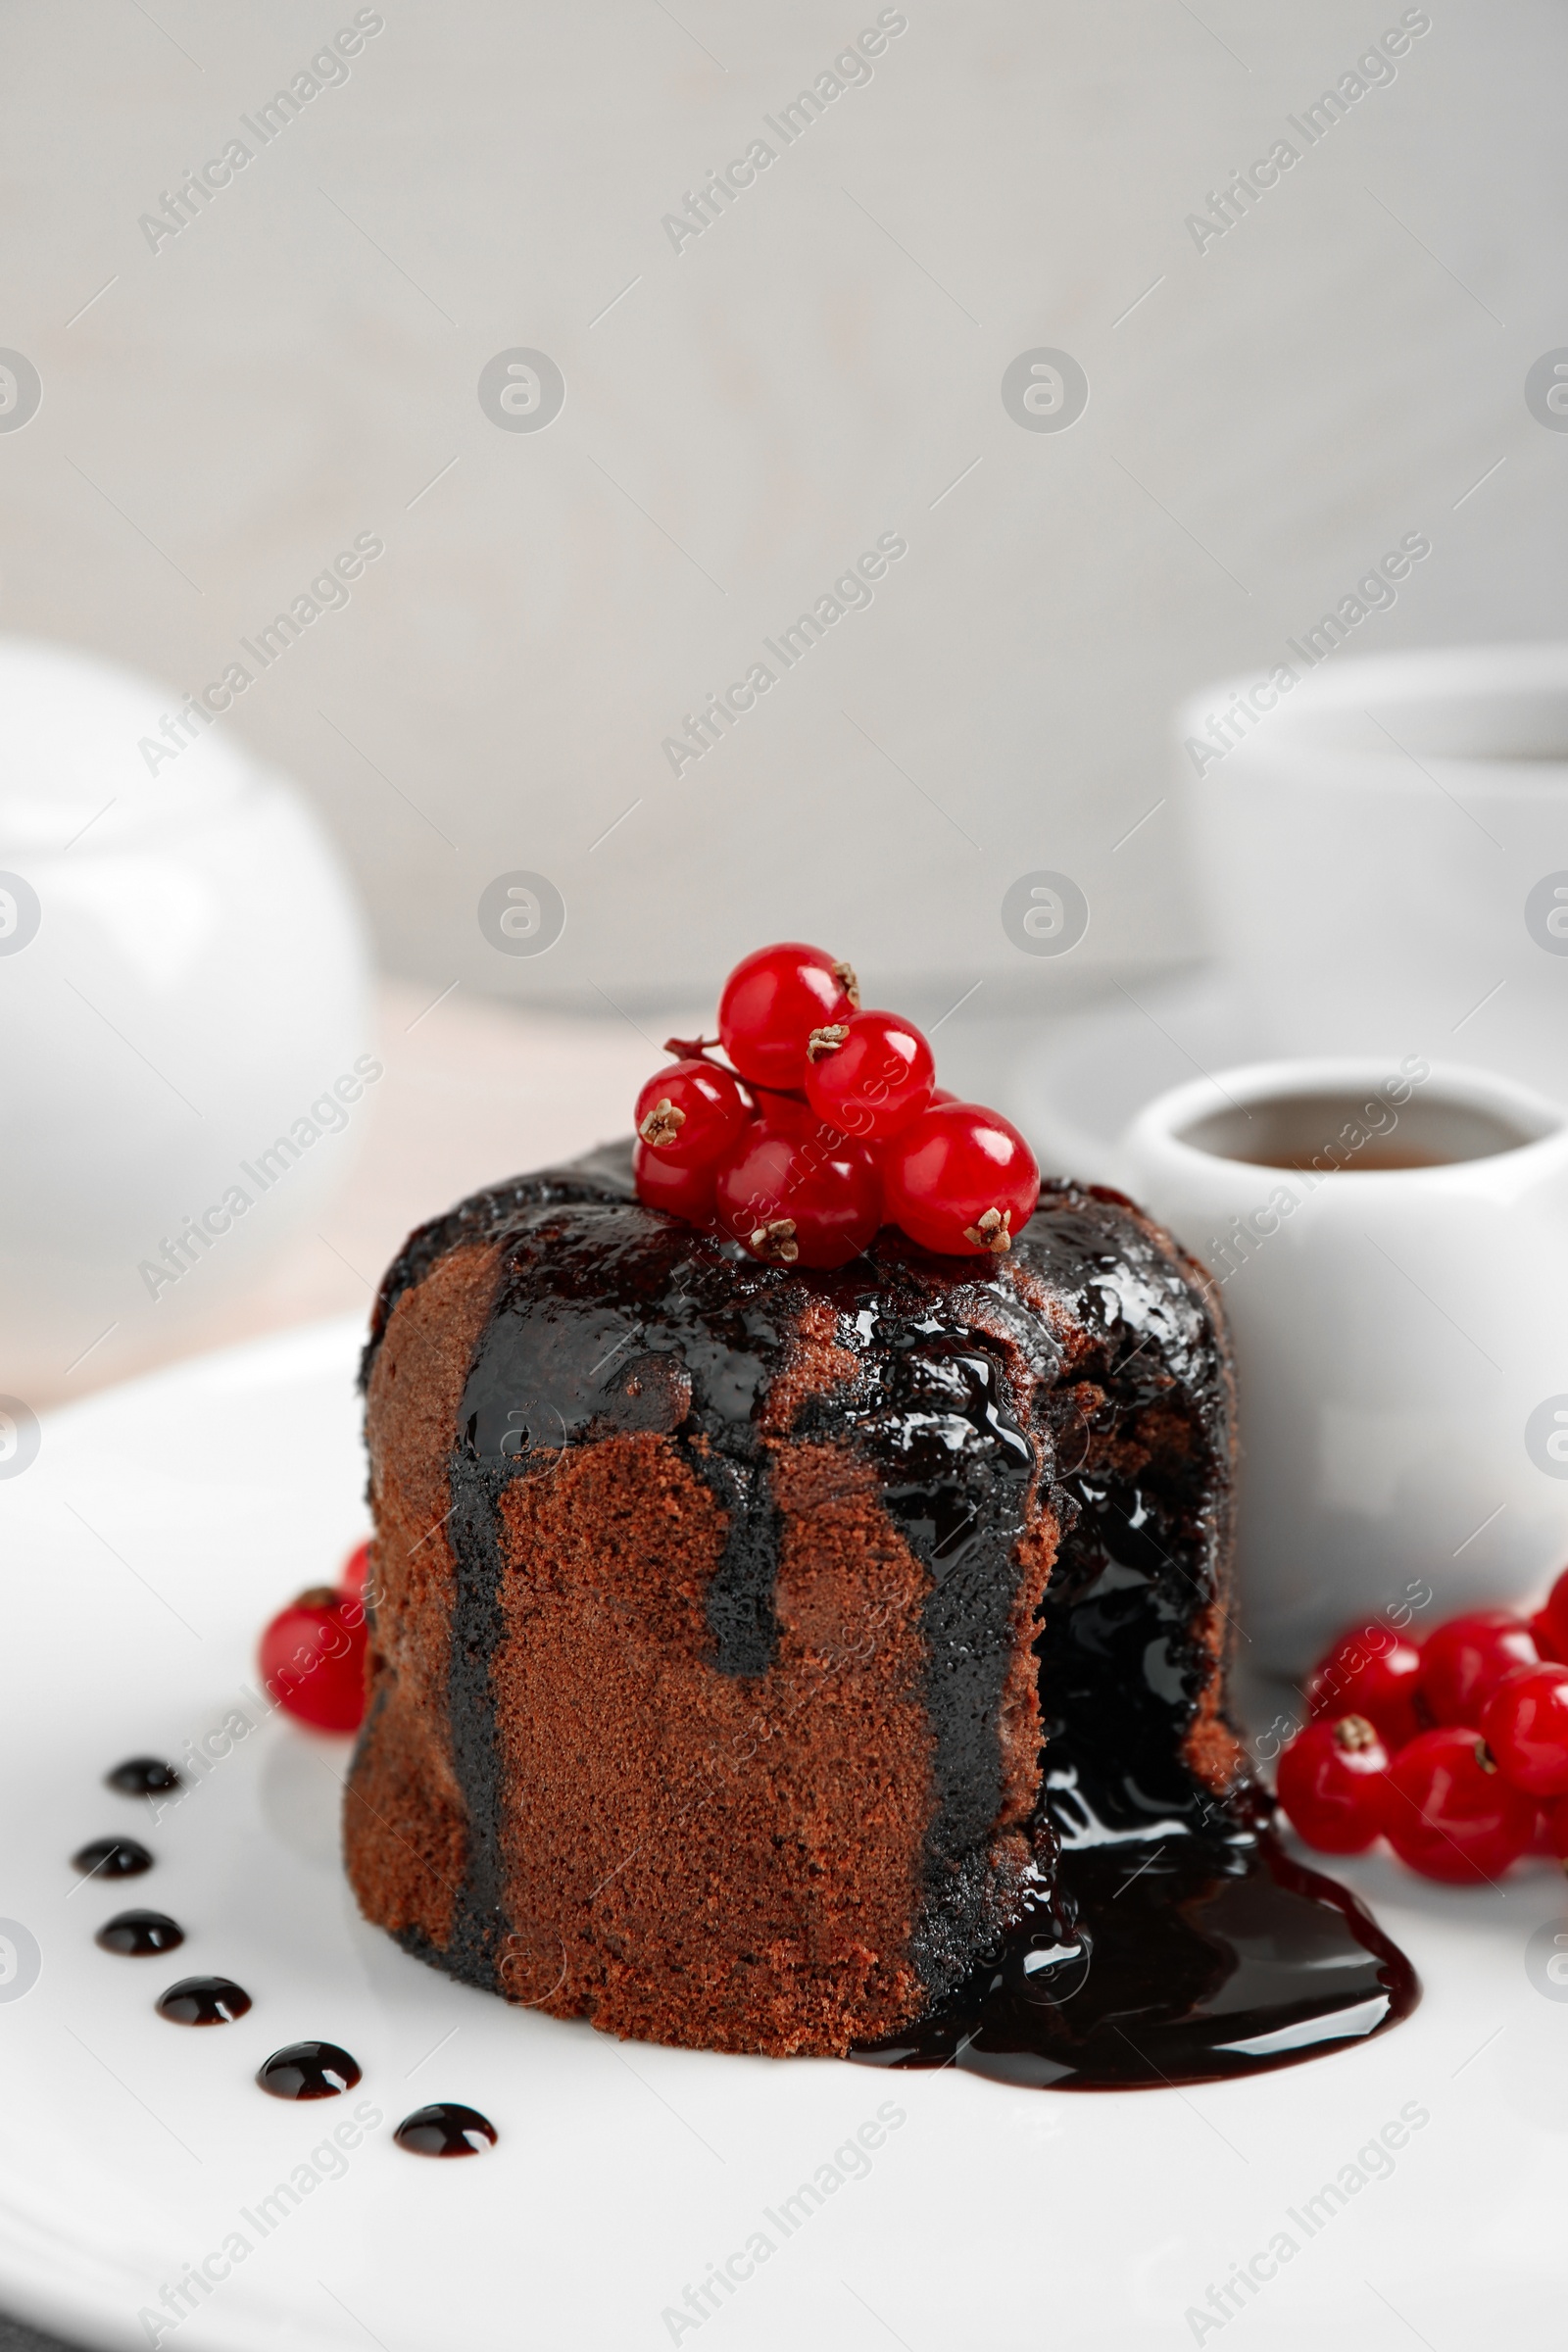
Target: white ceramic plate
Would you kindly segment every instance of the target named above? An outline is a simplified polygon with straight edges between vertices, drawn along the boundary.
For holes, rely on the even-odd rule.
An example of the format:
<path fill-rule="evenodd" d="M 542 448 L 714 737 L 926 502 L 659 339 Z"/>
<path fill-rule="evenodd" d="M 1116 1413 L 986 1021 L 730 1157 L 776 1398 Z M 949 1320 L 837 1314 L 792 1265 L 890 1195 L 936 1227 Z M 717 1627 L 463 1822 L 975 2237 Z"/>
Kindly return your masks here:
<path fill-rule="evenodd" d="M 5 1827 L 0 1910 L 37 1939 L 42 1973 L 23 1997 L 0 1997 L 0 2304 L 94 2345 L 427 2351 L 454 2345 L 625 2351 L 668 2345 L 886 2349 L 1180 2346 L 1223 2334 L 1277 2349 L 1462 2352 L 1485 2340 L 1521 2352 L 1561 2341 L 1568 2157 L 1568 1984 L 1553 1988 L 1532 1932 L 1568 1930 L 1560 1877 L 1535 1864 L 1486 1897 L 1425 1887 L 1376 1861 L 1345 1872 L 1418 1964 L 1427 1997 L 1409 2024 L 1330 2058 L 1231 2085 L 1102 2095 L 1021 2092 L 971 2078 L 713 2056 L 618 2043 L 450 1984 L 359 1922 L 335 1862 L 335 1809 L 348 1748 L 273 1721 L 244 1740 L 162 1821 L 102 1786 L 104 1770 L 135 1751 L 172 1755 L 243 1700 L 259 1625 L 296 1588 L 331 1575 L 364 1525 L 353 1326 L 341 1322 L 244 1348 L 107 1393 L 46 1423 L 38 1459 L 0 1487 Z M 346 2044 L 365 2070 L 349 2098 L 299 2108 L 263 2096 L 252 2076 L 270 2050 L 307 2035 Z M 390 2142 L 400 2117 L 435 2097 L 467 2101 L 494 2120 L 499 2145 L 469 2162 L 421 2161 Z M 232 1975 L 255 1996 L 242 2022 L 194 2032 L 162 2022 L 152 2004 L 168 1982 L 197 1971 Z M 138 1902 L 170 1910 L 189 1931 L 179 1953 L 131 1961 L 98 1951 L 92 1933 L 114 1910 Z M 153 1873 L 113 1886 L 76 1882 L 67 1859 L 86 1838 L 139 1833 L 158 1856 Z M 202 2260 L 231 2272 L 162 2333 L 144 2313 Z M 739 2281 L 701 2322 L 675 2322 L 684 2294 L 729 2257 Z M 247 2217 L 302 2165 L 318 2178 L 263 2236 Z M 1221 2323 L 1207 2295 L 1250 2261 L 1256 2285 Z M 878 2112 L 899 2119 L 868 2158 L 834 2158 Z M 344 2159 L 328 2143 L 353 2108 L 382 2119 Z M 769 2217 L 806 2182 L 823 2182 L 788 2235 Z"/>

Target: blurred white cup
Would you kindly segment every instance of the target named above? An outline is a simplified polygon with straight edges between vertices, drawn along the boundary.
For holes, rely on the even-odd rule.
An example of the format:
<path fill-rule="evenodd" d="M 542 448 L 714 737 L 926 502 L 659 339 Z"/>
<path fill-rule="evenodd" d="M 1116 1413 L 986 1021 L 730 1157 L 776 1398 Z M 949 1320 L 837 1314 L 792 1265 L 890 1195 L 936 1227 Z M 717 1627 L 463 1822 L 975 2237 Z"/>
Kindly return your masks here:
<path fill-rule="evenodd" d="M 1568 1556 L 1568 1115 L 1544 1098 L 1486 1071 L 1431 1064 L 1414 1053 L 1395 1061 L 1331 1058 L 1257 1063 L 1165 1093 L 1131 1122 L 1123 1147 L 1131 1186 L 1217 1282 L 1235 1346 L 1240 1442 L 1238 1559 L 1242 1621 L 1252 1662 L 1298 1674 L 1344 1624 L 1426 1590 L 1435 1604 L 1427 1623 L 1453 1607 L 1509 1602 L 1543 1587 Z"/>
<path fill-rule="evenodd" d="M 70 1367 L 90 1361 L 92 1379 L 167 1351 L 172 1337 L 209 1321 L 343 1181 L 374 1099 L 368 969 L 362 920 L 333 850 L 295 790 L 247 756 L 229 718 L 204 722 L 160 684 L 59 646 L 12 639 L 0 645 L 0 1389 L 21 1399 L 69 1394 Z"/>
<path fill-rule="evenodd" d="M 1338 653 L 1308 670 L 1299 645 L 1271 679 L 1236 680 L 1193 698 L 1177 714 L 1178 771 L 1209 911 L 1209 930 L 1234 993 L 1277 1052 L 1449 1055 L 1501 1072 L 1568 1101 L 1568 646 L 1465 647 L 1368 659 Z"/>

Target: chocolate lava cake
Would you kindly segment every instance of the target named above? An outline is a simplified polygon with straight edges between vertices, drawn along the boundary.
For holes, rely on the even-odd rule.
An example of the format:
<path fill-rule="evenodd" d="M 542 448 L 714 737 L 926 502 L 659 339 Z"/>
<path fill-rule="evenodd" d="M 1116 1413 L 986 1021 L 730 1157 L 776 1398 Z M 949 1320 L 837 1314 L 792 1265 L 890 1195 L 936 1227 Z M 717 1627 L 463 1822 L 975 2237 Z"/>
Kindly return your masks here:
<path fill-rule="evenodd" d="M 613 1150 L 481 1193 L 414 1234 L 381 1288 L 364 1367 L 375 1538 L 370 1696 L 345 1809 L 348 1873 L 366 1918 L 459 1979 L 627 2037 L 747 2052 L 841 2054 L 925 2018 L 1054 1880 L 1060 1836 L 1128 1838 L 1212 1819 L 1245 1784 L 1242 1753 L 1222 1710 L 1233 1442 L 1231 1381 L 1218 1311 L 1201 1270 L 1119 1194 L 1051 1182 L 1007 1256 L 937 1257 L 886 1227 L 867 1254 L 835 1273 L 769 1264 L 637 1200 L 627 1152 Z"/>

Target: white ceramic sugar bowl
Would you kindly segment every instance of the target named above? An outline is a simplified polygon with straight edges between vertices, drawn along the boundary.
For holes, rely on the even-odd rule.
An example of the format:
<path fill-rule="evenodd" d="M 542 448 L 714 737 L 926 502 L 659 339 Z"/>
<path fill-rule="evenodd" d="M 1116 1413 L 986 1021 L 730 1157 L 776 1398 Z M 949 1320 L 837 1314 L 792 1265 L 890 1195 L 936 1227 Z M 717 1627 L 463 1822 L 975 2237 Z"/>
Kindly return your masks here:
<path fill-rule="evenodd" d="M 24 1400 L 69 1395 L 69 1368 L 90 1348 L 93 1378 L 167 1351 L 171 1333 L 210 1323 L 225 1298 L 253 1282 L 270 1254 L 341 1182 L 374 1101 L 368 961 L 362 921 L 334 852 L 298 793 L 247 756 L 232 716 L 205 720 L 158 683 L 49 643 L 0 640 L 0 1389 Z"/>

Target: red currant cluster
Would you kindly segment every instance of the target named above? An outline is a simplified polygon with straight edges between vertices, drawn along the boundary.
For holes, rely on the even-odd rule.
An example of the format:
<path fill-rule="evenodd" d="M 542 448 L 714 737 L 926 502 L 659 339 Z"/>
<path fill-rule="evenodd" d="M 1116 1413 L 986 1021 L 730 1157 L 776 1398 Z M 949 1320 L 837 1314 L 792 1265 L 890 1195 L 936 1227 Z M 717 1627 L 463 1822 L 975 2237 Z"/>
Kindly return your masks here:
<path fill-rule="evenodd" d="M 1382 1836 L 1405 1864 L 1425 1876 L 1459 1886 L 1494 1881 L 1530 1848 L 1552 1852 L 1568 1867 L 1568 1576 L 1565 1570 L 1534 1618 L 1495 1608 L 1460 1614 L 1439 1625 L 1420 1645 L 1381 1625 L 1360 1626 L 1342 1637 L 1315 1669 L 1305 1690 L 1314 1720 L 1283 1750 L 1278 1767 L 1278 1799 L 1304 1842 L 1326 1852 L 1359 1853 Z"/>
<path fill-rule="evenodd" d="M 1004 1253 L 1035 1209 L 1041 1175 L 1030 1147 L 1007 1119 L 936 1087 L 932 1048 L 913 1024 L 887 1010 L 861 1009 L 854 970 L 816 948 L 787 942 L 754 952 L 731 971 L 719 1000 L 717 1040 L 667 1040 L 666 1050 L 681 1057 L 647 1081 L 636 1101 L 635 1175 L 640 1200 L 706 1229 L 721 1231 L 762 1261 L 827 1269 L 842 1265 L 864 1250 L 885 1222 L 927 1249 L 949 1255 Z M 720 1044 L 730 1066 L 712 1057 Z"/>
<path fill-rule="evenodd" d="M 286 1712 L 318 1730 L 341 1733 L 356 1731 L 363 1719 L 366 1701 L 366 1592 L 369 1546 L 365 1542 L 347 1558 L 339 1586 L 309 1588 L 270 1622 L 262 1637 L 259 1657 L 261 1676 Z"/>

